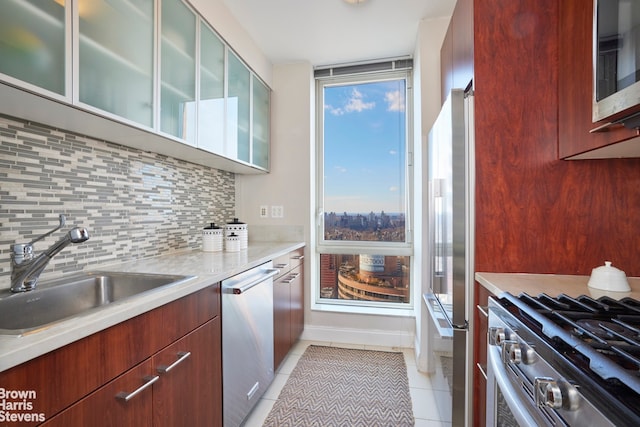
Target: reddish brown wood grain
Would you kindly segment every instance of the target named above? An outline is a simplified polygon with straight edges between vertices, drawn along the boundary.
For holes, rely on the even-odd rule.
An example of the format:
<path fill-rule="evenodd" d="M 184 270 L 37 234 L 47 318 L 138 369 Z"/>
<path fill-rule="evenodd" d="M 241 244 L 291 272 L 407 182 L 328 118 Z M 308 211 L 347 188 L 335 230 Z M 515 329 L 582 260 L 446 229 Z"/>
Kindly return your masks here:
<path fill-rule="evenodd" d="M 636 131 L 620 127 L 615 127 L 605 132 L 591 133 L 589 131 L 606 122 L 592 123 L 592 103 L 593 71 L 592 38 L 593 0 L 568 0 L 559 2 L 560 8 L 559 37 L 559 122 L 563 125 L 559 126 L 559 157 L 564 158 L 636 136 Z"/>
<path fill-rule="evenodd" d="M 592 268 L 608 259 L 631 275 L 640 275 L 640 265 L 636 251 L 640 244 L 637 228 L 640 209 L 640 160 L 562 161 L 557 157 L 559 129 L 568 125 L 558 120 L 559 20 L 559 1 L 522 1 L 498 0 L 474 9 L 475 36 L 476 188 L 476 271 L 553 273 L 562 274 L 590 274 Z"/>

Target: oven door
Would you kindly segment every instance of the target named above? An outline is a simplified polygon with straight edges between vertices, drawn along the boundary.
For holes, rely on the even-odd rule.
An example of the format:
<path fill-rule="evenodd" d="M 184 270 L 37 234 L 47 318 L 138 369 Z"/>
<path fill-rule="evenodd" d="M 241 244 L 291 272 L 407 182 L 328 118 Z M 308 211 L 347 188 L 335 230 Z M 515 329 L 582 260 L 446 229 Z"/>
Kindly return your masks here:
<path fill-rule="evenodd" d="M 488 345 L 487 380 L 487 426 L 513 427 L 528 427 L 551 426 L 549 420 L 545 418 L 537 407 L 532 396 L 509 364 L 502 361 L 502 346 Z"/>

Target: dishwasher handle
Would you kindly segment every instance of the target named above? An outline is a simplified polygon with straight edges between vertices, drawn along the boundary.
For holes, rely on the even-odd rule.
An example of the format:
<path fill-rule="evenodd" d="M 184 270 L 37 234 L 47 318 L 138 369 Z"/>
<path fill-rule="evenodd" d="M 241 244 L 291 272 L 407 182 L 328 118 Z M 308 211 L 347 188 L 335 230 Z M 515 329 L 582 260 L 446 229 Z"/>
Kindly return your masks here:
<path fill-rule="evenodd" d="M 254 280 L 243 283 L 237 286 L 231 287 L 232 293 L 235 294 L 241 294 L 247 291 L 257 285 L 268 279 L 273 277 L 281 271 L 278 269 L 272 269 L 274 268 L 265 270 L 265 274 Z"/>

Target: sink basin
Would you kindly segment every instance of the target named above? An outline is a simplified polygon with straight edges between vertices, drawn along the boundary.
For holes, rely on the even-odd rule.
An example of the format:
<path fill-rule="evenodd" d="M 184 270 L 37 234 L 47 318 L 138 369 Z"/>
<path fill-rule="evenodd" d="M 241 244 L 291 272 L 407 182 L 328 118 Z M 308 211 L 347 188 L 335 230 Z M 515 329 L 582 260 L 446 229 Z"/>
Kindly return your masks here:
<path fill-rule="evenodd" d="M 45 328 L 59 321 L 95 310 L 106 305 L 148 292 L 181 283 L 194 276 L 107 272 L 84 272 L 66 277 L 41 283 L 35 290 L 22 293 L 11 294 L 8 290 L 0 294 L 0 334 L 21 335 Z"/>

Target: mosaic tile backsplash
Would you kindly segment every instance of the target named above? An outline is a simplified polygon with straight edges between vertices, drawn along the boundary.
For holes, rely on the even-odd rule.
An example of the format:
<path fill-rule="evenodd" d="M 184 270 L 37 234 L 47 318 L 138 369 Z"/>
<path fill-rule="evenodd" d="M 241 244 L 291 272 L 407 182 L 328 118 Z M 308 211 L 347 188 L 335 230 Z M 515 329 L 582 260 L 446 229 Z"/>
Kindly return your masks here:
<path fill-rule="evenodd" d="M 35 253 L 40 252 L 62 237 L 73 226 L 86 227 L 91 238 L 83 243 L 68 246 L 53 259 L 41 277 L 45 279 L 58 273 L 83 270 L 88 266 L 149 257 L 201 246 L 201 229 L 210 222 L 225 223 L 233 218 L 235 210 L 235 177 L 233 173 L 205 167 L 160 155 L 141 151 L 40 125 L 0 115 L 0 289 L 9 287 L 10 267 L 10 244 L 27 243 L 57 226 L 59 213 L 66 214 L 66 227 L 34 245 Z"/>

